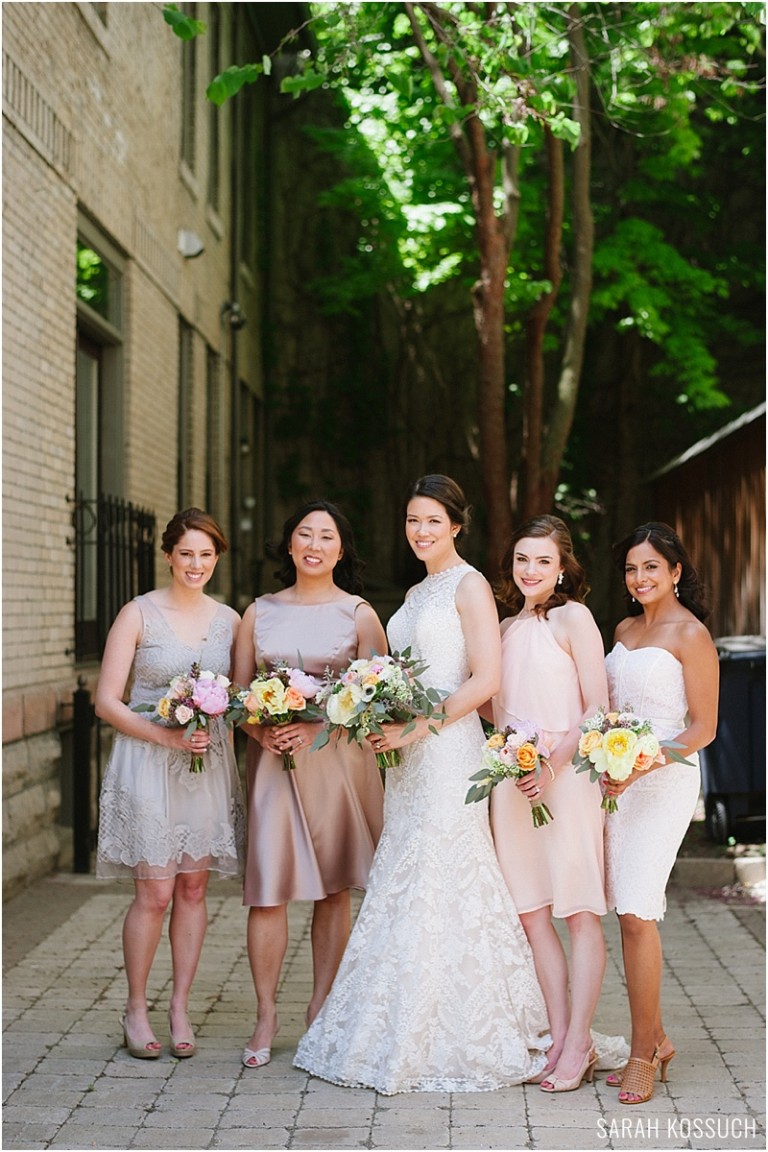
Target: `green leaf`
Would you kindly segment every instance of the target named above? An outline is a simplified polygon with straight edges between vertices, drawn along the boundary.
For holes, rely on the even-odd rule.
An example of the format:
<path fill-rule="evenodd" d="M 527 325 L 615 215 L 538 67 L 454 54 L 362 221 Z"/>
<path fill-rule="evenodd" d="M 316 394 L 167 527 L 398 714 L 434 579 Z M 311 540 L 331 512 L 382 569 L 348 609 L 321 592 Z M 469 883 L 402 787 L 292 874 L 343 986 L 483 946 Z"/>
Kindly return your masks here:
<path fill-rule="evenodd" d="M 281 93 L 291 94 L 296 98 L 303 93 L 319 88 L 327 82 L 326 74 L 315 71 L 312 67 L 308 67 L 305 71 L 298 75 L 285 77 L 281 82 L 280 89 Z"/>
<path fill-rule="evenodd" d="M 249 64 L 244 66 L 231 66 L 217 76 L 211 81 L 206 90 L 206 96 L 213 103 L 220 106 L 228 99 L 237 94 L 245 84 L 252 83 L 265 72 L 263 66 L 259 64 Z"/>
<path fill-rule="evenodd" d="M 163 7 L 163 18 L 177 37 L 183 41 L 189 41 L 206 32 L 206 24 L 202 21 L 198 20 L 179 11 L 176 5 L 170 4 Z"/>

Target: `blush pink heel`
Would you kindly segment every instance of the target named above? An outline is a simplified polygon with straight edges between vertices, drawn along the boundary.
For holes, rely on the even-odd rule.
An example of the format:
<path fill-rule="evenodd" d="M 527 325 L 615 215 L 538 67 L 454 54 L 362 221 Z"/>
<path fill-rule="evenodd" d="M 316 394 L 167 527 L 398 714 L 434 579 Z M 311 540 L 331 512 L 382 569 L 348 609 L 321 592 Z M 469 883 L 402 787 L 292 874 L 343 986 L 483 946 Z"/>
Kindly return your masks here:
<path fill-rule="evenodd" d="M 570 1079 L 564 1079 L 554 1076 L 550 1079 L 544 1080 L 540 1085 L 540 1090 L 551 1093 L 572 1091 L 578 1089 L 585 1078 L 588 1083 L 593 1082 L 594 1070 L 597 1060 L 595 1049 L 590 1049 L 586 1054 L 581 1068 L 578 1074 Z"/>

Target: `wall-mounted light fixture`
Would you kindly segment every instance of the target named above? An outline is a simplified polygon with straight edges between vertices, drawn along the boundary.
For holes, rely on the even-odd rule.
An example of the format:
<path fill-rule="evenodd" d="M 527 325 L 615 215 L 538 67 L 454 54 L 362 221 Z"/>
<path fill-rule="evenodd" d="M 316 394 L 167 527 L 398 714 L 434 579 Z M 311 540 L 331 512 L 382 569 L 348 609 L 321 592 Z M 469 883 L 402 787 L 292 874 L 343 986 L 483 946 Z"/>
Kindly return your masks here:
<path fill-rule="evenodd" d="M 225 301 L 221 310 L 223 316 L 227 316 L 230 326 L 233 331 L 237 331 L 243 328 L 246 324 L 247 320 L 239 304 L 235 301 Z"/>
<path fill-rule="evenodd" d="M 191 230 L 179 229 L 177 240 L 177 246 L 180 253 L 187 259 L 196 258 L 204 252 L 204 244 L 197 234 Z"/>

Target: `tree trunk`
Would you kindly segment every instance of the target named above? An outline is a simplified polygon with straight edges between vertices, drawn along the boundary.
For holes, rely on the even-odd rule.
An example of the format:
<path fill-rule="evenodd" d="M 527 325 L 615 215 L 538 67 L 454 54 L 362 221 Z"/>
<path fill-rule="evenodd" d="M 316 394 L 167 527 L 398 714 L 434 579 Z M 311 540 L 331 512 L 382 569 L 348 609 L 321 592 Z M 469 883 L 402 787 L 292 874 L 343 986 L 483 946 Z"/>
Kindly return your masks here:
<path fill-rule="evenodd" d="M 543 444 L 539 502 L 542 508 L 550 508 L 553 503 L 561 466 L 573 420 L 581 374 L 592 281 L 592 266 L 594 243 L 594 226 L 591 209 L 590 188 L 591 146 L 590 117 L 590 70 L 578 5 L 572 4 L 567 12 L 568 35 L 575 82 L 574 117 L 581 127 L 580 139 L 573 155 L 572 190 L 572 214 L 574 243 L 570 301 L 565 344 L 558 383 L 556 402 Z"/>
<path fill-rule="evenodd" d="M 544 351 L 544 339 L 550 315 L 558 294 L 562 278 L 560 255 L 564 209 L 564 171 L 562 143 L 548 129 L 545 134 L 548 172 L 548 202 L 544 250 L 545 254 L 544 274 L 551 286 L 549 291 L 541 296 L 531 310 L 526 321 L 526 374 L 524 398 L 523 457 L 521 514 L 524 520 L 551 510 L 551 502 L 543 504 L 541 447 L 544 433 L 543 406 L 545 382 Z"/>

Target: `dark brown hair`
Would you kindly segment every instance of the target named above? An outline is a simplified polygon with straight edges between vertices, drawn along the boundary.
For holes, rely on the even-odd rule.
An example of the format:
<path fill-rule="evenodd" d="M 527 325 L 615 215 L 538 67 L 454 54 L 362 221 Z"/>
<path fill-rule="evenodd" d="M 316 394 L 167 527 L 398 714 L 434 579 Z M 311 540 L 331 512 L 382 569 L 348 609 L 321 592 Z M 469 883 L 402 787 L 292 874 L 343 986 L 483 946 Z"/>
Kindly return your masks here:
<path fill-rule="evenodd" d="M 703 584 L 685 549 L 679 536 L 671 526 L 663 522 L 648 522 L 638 527 L 613 547 L 613 557 L 617 568 L 624 578 L 627 554 L 632 548 L 647 542 L 674 568 L 677 564 L 681 564 L 681 575 L 677 585 L 679 602 L 701 621 L 705 620 L 710 613 Z M 634 602 L 624 583 L 628 614 L 634 616 L 642 614 L 643 609 L 641 604 Z"/>
<path fill-rule="evenodd" d="M 589 591 L 584 570 L 574 554 L 571 534 L 565 523 L 557 517 L 550 515 L 540 515 L 525 522 L 516 529 L 501 562 L 500 574 L 493 588 L 498 599 L 515 612 L 520 611 L 526 598 L 513 580 L 514 557 L 519 541 L 526 538 L 550 538 L 556 543 L 562 567 L 562 583 L 557 585 L 546 602 L 535 607 L 534 612 L 547 618 L 548 611 L 571 600 L 583 603 Z"/>
<path fill-rule="evenodd" d="M 444 507 L 451 523 L 467 533 L 471 519 L 471 509 L 460 486 L 448 476 L 441 474 L 429 474 L 418 479 L 409 490 L 405 504 L 416 497 L 426 497 L 435 500 Z"/>
<path fill-rule="evenodd" d="M 333 580 L 337 586 L 350 593 L 359 594 L 363 588 L 362 575 L 364 564 L 357 555 L 352 527 L 346 516 L 335 504 L 323 499 L 318 499 L 306 502 L 284 522 L 280 543 L 270 546 L 270 552 L 278 561 L 280 566 L 273 575 L 286 587 L 294 584 L 296 580 L 296 568 L 289 551 L 289 547 L 292 534 L 305 517 L 315 511 L 325 511 L 335 522 L 341 541 L 342 554 L 333 571 Z"/>
<path fill-rule="evenodd" d="M 196 507 L 192 507 L 176 513 L 165 527 L 161 542 L 162 551 L 169 556 L 187 531 L 196 530 L 204 532 L 211 538 L 217 555 L 224 553 L 228 550 L 228 543 L 220 526 L 210 514 Z"/>

